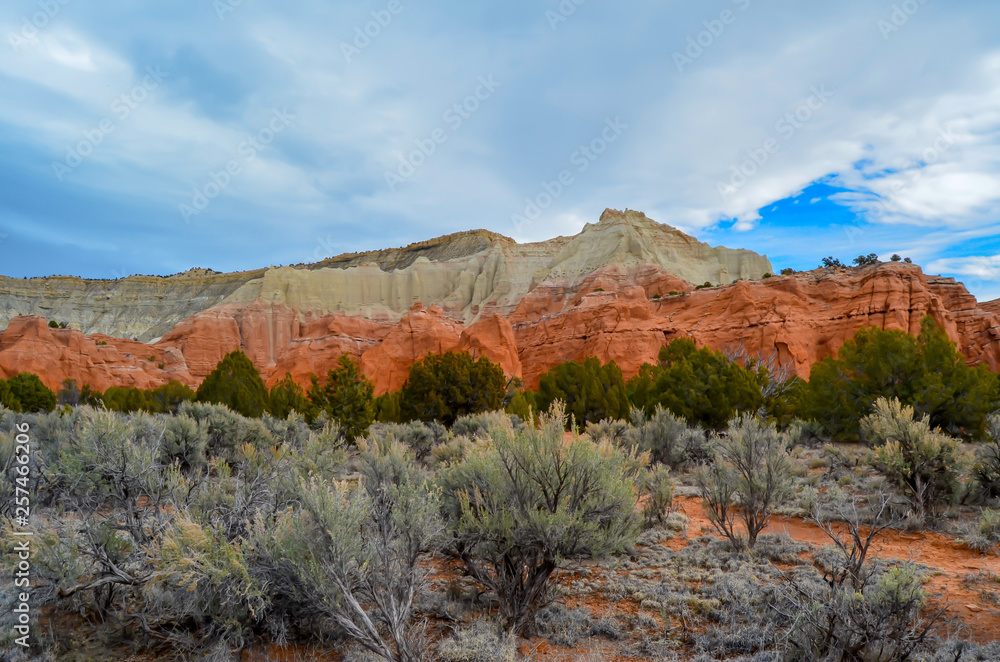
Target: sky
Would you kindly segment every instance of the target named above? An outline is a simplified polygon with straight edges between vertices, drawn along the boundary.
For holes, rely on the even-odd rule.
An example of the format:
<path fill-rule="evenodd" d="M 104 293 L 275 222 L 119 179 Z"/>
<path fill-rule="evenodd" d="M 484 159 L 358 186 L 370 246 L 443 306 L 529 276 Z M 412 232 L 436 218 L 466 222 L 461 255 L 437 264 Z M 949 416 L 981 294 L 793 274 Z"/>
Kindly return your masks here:
<path fill-rule="evenodd" d="M 65 0 L 7 0 L 0 9 L 0 271 L 15 277 L 60 274 L 109 279 L 137 273 L 165 275 L 196 267 L 227 271 L 316 261 L 335 254 L 403 245 L 455 231 L 484 228 L 527 242 L 577 233 L 606 208 L 635 209 L 713 244 L 767 253 L 776 268 L 812 269 L 827 255 L 848 262 L 859 254 L 906 255 L 926 270 L 961 279 L 980 300 L 1000 298 L 1000 4 L 993 0 L 844 0 L 821 3 L 786 0 L 626 0 L 458 1 L 270 2 L 259 0 L 173 0 L 169 3 Z"/>

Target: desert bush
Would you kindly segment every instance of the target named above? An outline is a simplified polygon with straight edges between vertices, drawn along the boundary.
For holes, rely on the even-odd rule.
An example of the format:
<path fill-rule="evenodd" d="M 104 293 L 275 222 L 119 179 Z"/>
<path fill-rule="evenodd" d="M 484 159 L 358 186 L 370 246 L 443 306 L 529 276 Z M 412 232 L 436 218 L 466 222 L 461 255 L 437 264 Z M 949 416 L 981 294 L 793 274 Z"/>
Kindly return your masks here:
<path fill-rule="evenodd" d="M 975 490 L 981 500 L 988 501 L 1000 499 L 1000 415 L 992 415 L 987 421 L 988 440 L 977 449 L 976 456 L 972 471 Z"/>
<path fill-rule="evenodd" d="M 517 656 L 516 639 L 508 633 L 498 632 L 495 627 L 485 621 L 477 621 L 468 626 L 458 628 L 451 637 L 443 640 L 438 647 L 438 659 L 442 662 L 514 662 Z"/>
<path fill-rule="evenodd" d="M 337 423 L 329 423 L 321 430 L 309 433 L 301 447 L 294 447 L 288 457 L 294 471 L 286 477 L 289 481 L 285 488 L 295 493 L 299 477 L 306 479 L 313 477 L 320 479 L 331 480 L 342 477 L 349 458 Z"/>
<path fill-rule="evenodd" d="M 596 423 L 591 422 L 586 424 L 586 433 L 589 438 L 595 442 L 608 441 L 617 445 L 621 445 L 624 442 L 626 433 L 629 431 L 630 427 L 628 422 L 618 419 L 603 419 Z"/>
<path fill-rule="evenodd" d="M 664 526 L 668 512 L 672 509 L 675 492 L 675 487 L 670 475 L 670 468 L 662 465 L 656 465 L 639 476 L 638 483 L 639 489 L 646 497 L 643 507 L 644 527 Z"/>
<path fill-rule="evenodd" d="M 625 443 L 635 446 L 641 451 L 649 453 L 651 460 L 675 469 L 686 463 L 691 458 L 699 459 L 707 455 L 707 440 L 704 431 L 689 427 L 684 419 L 657 405 L 654 414 L 649 418 L 642 409 L 633 409 L 631 415 L 631 426 L 624 434 Z"/>
<path fill-rule="evenodd" d="M 264 448 L 274 445 L 274 440 L 264 423 L 258 419 L 244 417 L 224 405 L 195 402 L 181 404 L 178 414 L 192 418 L 205 428 L 207 433 L 207 445 L 206 450 L 208 455 L 226 458 L 232 458 L 237 448 L 245 444 L 258 448 Z"/>
<path fill-rule="evenodd" d="M 446 497 L 445 510 L 452 538 L 450 543 L 471 577 L 496 595 L 505 628 L 518 633 L 527 633 L 548 591 L 549 583 L 563 559 L 598 556 L 627 548 L 634 543 L 638 532 L 635 480 L 645 459 L 623 451 L 606 442 L 597 445 L 585 437 L 573 436 L 564 441 L 565 412 L 558 407 L 541 418 L 541 427 L 515 429 L 508 421 L 489 426 L 490 442 L 478 444 L 463 461 L 443 470 L 438 477 Z"/>
<path fill-rule="evenodd" d="M 928 415 L 916 420 L 913 407 L 902 405 L 898 399 L 888 400 L 880 397 L 875 404 L 875 412 L 861 421 L 863 437 L 876 445 L 871 462 L 873 466 L 894 481 L 913 506 L 917 519 L 922 522 L 928 513 L 936 507 L 950 502 L 960 489 L 960 478 L 963 468 L 963 460 L 959 443 L 935 429 L 931 429 Z"/>
<path fill-rule="evenodd" d="M 419 421 L 414 421 L 407 423 L 382 423 L 374 425 L 370 431 L 369 438 L 376 437 L 384 439 L 396 439 L 411 450 L 419 461 L 429 456 L 433 448 L 446 442 L 449 436 L 448 431 L 444 426 L 436 421 L 426 423 Z"/>
<path fill-rule="evenodd" d="M 162 444 L 160 451 L 162 464 L 169 464 L 175 460 L 179 461 L 182 469 L 196 469 L 202 467 L 206 461 L 205 451 L 208 443 L 208 434 L 204 426 L 188 416 L 179 416 L 166 418 Z"/>
<path fill-rule="evenodd" d="M 243 444 L 235 449 L 230 459 L 212 458 L 207 472 L 210 478 L 197 481 L 187 500 L 192 517 L 218 531 L 230 542 L 248 536 L 251 524 L 259 514 L 273 516 L 295 500 L 297 495 L 293 493 L 296 464 L 295 453 L 281 447 L 260 449 L 250 444 Z"/>
<path fill-rule="evenodd" d="M 92 601 L 89 606 L 102 616 L 112 611 L 123 611 L 150 576 L 148 551 L 168 524 L 171 509 L 190 486 L 176 467 L 168 467 L 161 464 L 160 435 L 156 433 L 155 419 L 123 416 L 115 413 L 88 409 L 79 417 L 79 431 L 65 443 L 58 460 L 47 472 L 60 501 L 71 512 L 47 520 L 40 531 L 39 575 L 47 582 L 46 595 L 53 599 L 75 599 L 81 595 L 91 595 Z"/>
<path fill-rule="evenodd" d="M 27 491 L 28 480 L 21 476 L 15 454 L 16 446 L 15 442 L 16 434 L 7 434 L 0 430 L 0 517 L 8 518 L 14 514 L 15 502 L 15 495 L 32 494 Z M 22 478 L 22 492 L 16 491 L 18 477 Z M 30 475 L 30 468 L 26 470 Z"/>
<path fill-rule="evenodd" d="M 816 446 L 822 443 L 824 430 L 820 424 L 814 421 L 810 421 L 799 419 L 793 419 L 784 430 L 786 436 L 791 446 Z"/>
<path fill-rule="evenodd" d="M 278 418 L 266 415 L 261 419 L 265 427 L 274 441 L 279 444 L 283 444 L 290 448 L 301 449 L 308 441 L 311 431 L 302 414 L 293 409 L 285 418 Z"/>
<path fill-rule="evenodd" d="M 571 423 L 579 429 L 584 429 L 588 423 L 597 423 L 605 419 L 623 419 L 628 415 L 629 404 L 622 372 L 614 361 L 603 366 L 597 358 L 590 357 L 584 361 L 569 361 L 555 366 L 541 376 L 535 398 L 535 405 L 539 411 L 548 410 L 556 400 L 564 403 L 566 412 L 570 416 L 567 425 Z"/>
<path fill-rule="evenodd" d="M 431 453 L 433 461 L 433 465 L 437 467 L 451 465 L 461 461 L 465 458 L 474 443 L 464 436 L 455 436 L 450 439 L 433 447 Z"/>
<path fill-rule="evenodd" d="M 872 557 L 877 539 L 885 529 L 900 523 L 892 511 L 890 498 L 884 494 L 874 494 L 864 504 L 855 499 L 830 502 L 815 517 L 815 521 L 833 542 L 832 555 L 824 556 L 822 581 L 804 581 L 800 578 L 786 576 L 789 591 L 787 597 L 792 605 L 787 615 L 795 619 L 787 638 L 787 659 L 810 661 L 843 660 L 870 660 L 883 661 L 911 659 L 915 654 L 931 650 L 931 638 L 944 610 L 923 616 L 926 599 L 922 577 L 914 564 L 908 562 L 889 568 Z"/>
<path fill-rule="evenodd" d="M 246 546 L 228 540 L 216 530 L 203 526 L 185 513 L 179 512 L 153 550 L 156 561 L 156 570 L 142 588 L 145 601 L 145 627 L 171 633 L 166 637 L 175 651 L 202 651 L 215 649 L 228 658 L 230 649 L 243 649 L 249 642 L 253 625 L 264 617 L 268 604 L 267 591 L 250 572 Z M 181 625 L 192 634 L 184 638 L 177 633 Z"/>
<path fill-rule="evenodd" d="M 538 612 L 535 618 L 535 630 L 539 636 L 546 637 L 553 645 L 570 648 L 576 645 L 580 639 L 590 637 L 594 629 L 594 623 L 591 612 L 583 608 L 569 609 L 557 603 L 549 606 Z"/>
<path fill-rule="evenodd" d="M 459 417 L 500 409 L 504 400 L 507 382 L 502 369 L 483 356 L 476 359 L 466 352 L 448 352 L 443 355 L 429 355 L 412 366 L 406 383 L 400 392 L 399 414 L 402 420 L 437 421 L 450 427 Z"/>
<path fill-rule="evenodd" d="M 765 527 L 774 509 L 788 497 L 791 485 L 791 466 L 785 440 L 772 424 L 762 422 L 754 416 L 745 414 L 731 421 L 725 435 L 716 439 L 716 457 L 710 465 L 701 469 L 696 475 L 696 483 L 707 515 L 714 528 L 736 548 L 753 548 L 759 534 Z M 742 531 L 735 525 L 738 517 L 743 523 Z"/>
<path fill-rule="evenodd" d="M 439 533 L 438 499 L 408 452 L 397 440 L 373 438 L 366 441 L 362 450 L 361 485 L 315 480 L 299 482 L 300 507 L 281 514 L 273 525 L 258 518 L 255 533 L 256 543 L 266 550 L 280 574 L 275 580 L 277 586 L 288 587 L 316 612 L 333 620 L 345 634 L 382 659 L 398 662 L 413 662 L 424 659 L 422 627 L 411 622 L 414 596 L 423 583 L 418 563 Z"/>
<path fill-rule="evenodd" d="M 241 350 L 235 350 L 225 356 L 215 369 L 203 380 L 196 393 L 196 401 L 225 405 L 234 411 L 248 417 L 259 417 L 266 411 L 268 404 L 268 391 L 255 365 Z"/>
<path fill-rule="evenodd" d="M 489 425 L 497 423 L 497 417 L 508 418 L 514 427 L 524 426 L 523 420 L 518 416 L 509 414 L 501 410 L 496 410 L 467 415 L 457 418 L 451 429 L 451 433 L 455 436 L 463 436 L 472 439 L 488 436 Z"/>
<path fill-rule="evenodd" d="M 356 362 L 346 355 L 341 355 L 338 360 L 337 367 L 329 370 L 322 385 L 316 376 L 311 376 L 311 387 L 308 395 L 312 408 L 316 411 L 326 412 L 330 419 L 337 421 L 346 440 L 350 442 L 364 433 L 375 420 L 376 413 L 373 384 L 362 374 Z"/>
<path fill-rule="evenodd" d="M 1000 511 L 988 509 L 984 509 L 980 513 L 977 521 L 968 527 L 961 540 L 967 547 L 983 553 L 987 553 L 1000 546 Z"/>

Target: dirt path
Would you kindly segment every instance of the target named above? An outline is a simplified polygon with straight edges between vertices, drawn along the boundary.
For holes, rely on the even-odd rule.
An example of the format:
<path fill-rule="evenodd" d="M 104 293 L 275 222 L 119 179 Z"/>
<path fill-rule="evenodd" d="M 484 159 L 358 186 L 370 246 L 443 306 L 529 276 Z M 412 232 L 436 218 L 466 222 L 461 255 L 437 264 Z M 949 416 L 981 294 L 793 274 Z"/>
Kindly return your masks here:
<path fill-rule="evenodd" d="M 936 533 L 909 534 L 891 530 L 883 533 L 873 548 L 880 559 L 903 561 L 910 560 L 934 569 L 927 586 L 932 598 L 932 605 L 943 606 L 948 604 L 947 615 L 965 624 L 969 631 L 967 636 L 978 641 L 991 641 L 1000 637 L 1000 606 L 993 604 L 974 588 L 962 582 L 967 575 L 982 572 L 1000 576 L 1000 558 L 996 555 L 985 555 L 966 548 L 952 538 Z M 831 541 L 818 526 L 799 518 L 773 517 L 764 533 L 785 533 L 794 540 L 822 547 Z M 698 537 L 704 533 L 717 535 L 704 513 L 700 499 L 696 497 L 685 497 L 680 500 L 680 507 L 689 519 L 688 537 Z M 683 539 L 667 543 L 672 548 L 677 549 L 687 544 Z M 995 584 L 992 591 L 1000 594 L 1000 584 Z"/>

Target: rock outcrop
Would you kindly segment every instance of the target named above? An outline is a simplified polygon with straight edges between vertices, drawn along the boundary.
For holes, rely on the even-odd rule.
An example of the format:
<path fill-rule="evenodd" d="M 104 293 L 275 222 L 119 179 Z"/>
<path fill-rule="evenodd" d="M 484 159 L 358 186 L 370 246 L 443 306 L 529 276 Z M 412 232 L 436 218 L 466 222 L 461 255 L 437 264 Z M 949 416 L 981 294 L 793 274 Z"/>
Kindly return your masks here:
<path fill-rule="evenodd" d="M 890 263 L 855 269 L 829 269 L 763 278 L 772 268 L 766 258 L 747 251 L 712 248 L 636 212 L 609 212 L 577 236 L 524 245 L 479 230 L 381 252 L 341 256 L 307 267 L 284 267 L 240 274 L 193 273 L 162 279 L 124 279 L 117 289 L 72 279 L 48 280 L 29 306 L 25 280 L 17 291 L 0 291 L 4 315 L 32 306 L 61 311 L 57 318 L 82 328 L 124 325 L 151 340 L 147 343 L 71 329 L 50 329 L 42 316 L 14 317 L 0 337 L 0 378 L 22 371 L 36 372 L 53 389 L 66 377 L 103 389 L 111 385 L 153 387 L 174 378 L 195 387 L 230 350 L 244 349 L 271 385 L 288 373 L 305 386 L 311 374 L 323 375 L 344 353 L 357 361 L 380 393 L 402 387 L 412 364 L 428 354 L 455 350 L 485 356 L 533 388 L 542 374 L 556 363 L 592 356 L 619 363 L 627 377 L 655 358 L 663 344 L 682 335 L 715 349 L 738 347 L 788 362 L 805 378 L 812 364 L 835 353 L 858 329 L 871 326 L 917 333 L 924 315 L 934 316 L 970 362 L 1000 369 L 1000 302 L 980 304 L 954 279 L 924 275 L 917 265 Z M 186 306 L 201 307 L 164 329 Z M 138 301 L 147 290 L 157 303 Z M 707 282 L 725 284 L 698 289 L 693 284 Z M 168 285 L 183 282 L 175 293 Z M 151 312 L 162 305 L 160 318 Z"/>
<path fill-rule="evenodd" d="M 671 227 L 654 222 L 640 212 L 607 210 L 598 223 L 588 225 L 576 236 L 523 245 L 501 235 L 480 230 L 450 235 L 399 249 L 343 255 L 316 263 L 228 274 L 194 270 L 167 277 L 136 276 L 107 282 L 64 277 L 25 279 L 0 278 L 0 327 L 16 316 L 41 315 L 83 331 L 152 342 L 167 334 L 184 320 L 200 312 L 223 305 L 282 304 L 308 321 L 336 313 L 398 322 L 416 303 L 440 306 L 447 316 L 466 325 L 495 314 L 508 316 L 538 283 L 552 279 L 579 282 L 603 267 L 637 268 L 645 264 L 654 265 L 684 281 L 726 283 L 738 278 L 758 278 L 773 270 L 766 257 L 747 251 L 708 246 Z"/>

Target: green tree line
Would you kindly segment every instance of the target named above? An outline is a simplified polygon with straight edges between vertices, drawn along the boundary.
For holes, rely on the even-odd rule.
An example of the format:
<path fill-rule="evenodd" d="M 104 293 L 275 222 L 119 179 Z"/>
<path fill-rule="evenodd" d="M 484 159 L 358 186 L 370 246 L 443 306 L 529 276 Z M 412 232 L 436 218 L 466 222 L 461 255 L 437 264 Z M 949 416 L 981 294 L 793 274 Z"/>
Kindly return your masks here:
<path fill-rule="evenodd" d="M 373 386 L 350 357 L 342 355 L 323 377 L 312 375 L 306 390 L 288 374 L 269 389 L 251 360 L 239 349 L 226 355 L 195 391 L 177 381 L 149 390 L 113 387 L 102 393 L 68 379 L 57 395 L 29 372 L 0 382 L 0 404 L 17 411 L 45 411 L 60 405 L 89 404 L 120 412 L 172 413 L 185 401 L 222 404 L 245 416 L 285 418 L 296 411 L 311 423 L 322 417 L 338 423 L 348 439 L 362 435 L 373 422 L 437 421 L 449 426 L 462 416 L 504 408 L 526 420 L 560 400 L 565 404 L 568 425 L 581 429 L 605 420 L 626 420 L 635 409 L 650 417 L 660 408 L 705 429 L 720 429 L 741 412 L 763 415 L 782 427 L 795 418 L 819 422 L 833 439 L 857 439 L 862 418 L 871 414 L 877 398 L 894 398 L 929 419 L 931 425 L 960 436 L 981 437 L 988 414 L 1000 408 L 1000 378 L 984 366 L 970 367 L 942 328 L 930 317 L 925 318 L 918 336 L 895 330 L 863 329 L 845 343 L 837 355 L 814 364 L 808 382 L 780 371 L 758 359 L 744 357 L 738 360 L 680 337 L 662 348 L 655 364 L 646 364 L 628 381 L 615 363 L 601 364 L 596 358 L 560 363 L 541 376 L 537 390 L 525 390 L 486 358 L 457 352 L 428 356 L 414 364 L 401 390 L 376 397 Z"/>

